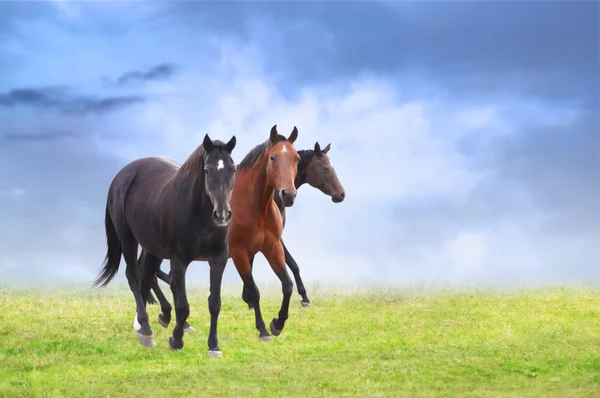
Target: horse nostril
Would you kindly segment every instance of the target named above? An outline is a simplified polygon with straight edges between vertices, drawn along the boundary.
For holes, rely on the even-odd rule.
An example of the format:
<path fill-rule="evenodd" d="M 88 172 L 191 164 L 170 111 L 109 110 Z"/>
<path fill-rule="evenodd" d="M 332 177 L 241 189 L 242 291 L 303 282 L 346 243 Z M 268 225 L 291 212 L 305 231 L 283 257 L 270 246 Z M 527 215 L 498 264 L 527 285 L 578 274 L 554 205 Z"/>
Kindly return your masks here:
<path fill-rule="evenodd" d="M 213 211 L 213 217 L 216 221 L 219 217 L 219 213 L 217 211 Z"/>
<path fill-rule="evenodd" d="M 229 221 L 231 219 L 232 215 L 232 211 L 228 211 L 227 214 L 227 220 Z"/>
<path fill-rule="evenodd" d="M 345 199 L 346 194 L 344 193 L 346 192 L 342 192 L 340 196 L 342 200 Z"/>
<path fill-rule="evenodd" d="M 281 192 L 282 197 L 286 197 L 287 192 L 286 191 L 284 188 Z"/>

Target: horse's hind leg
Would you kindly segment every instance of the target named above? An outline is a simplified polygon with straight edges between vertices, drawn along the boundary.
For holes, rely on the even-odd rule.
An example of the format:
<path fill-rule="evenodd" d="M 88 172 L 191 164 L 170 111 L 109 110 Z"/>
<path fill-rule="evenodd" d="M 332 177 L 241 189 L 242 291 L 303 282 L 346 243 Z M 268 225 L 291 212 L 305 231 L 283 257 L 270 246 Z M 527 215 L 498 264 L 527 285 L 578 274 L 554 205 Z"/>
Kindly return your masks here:
<path fill-rule="evenodd" d="M 148 315 L 145 308 L 145 302 L 142 296 L 142 285 L 140 279 L 137 261 L 137 255 L 138 243 L 131 234 L 123 243 L 123 256 L 127 264 L 126 273 L 130 288 L 136 301 L 136 319 L 137 323 L 134 322 L 134 328 L 138 339 L 142 345 L 150 347 L 156 345 L 152 336 L 152 332 L 148 320 Z"/>
<path fill-rule="evenodd" d="M 298 292 L 302 296 L 301 304 L 304 308 L 310 305 L 310 301 L 307 296 L 306 289 L 301 278 L 299 268 L 296 262 L 289 252 L 283 241 L 281 241 L 284 250 L 285 260 L 286 263 L 292 272 L 296 283 Z"/>
<path fill-rule="evenodd" d="M 244 283 L 243 285 L 242 298 L 246 303 L 248 306 L 249 311 L 254 309 L 253 305 L 250 300 L 250 295 L 248 285 Z M 253 266 L 254 256 L 251 256 L 249 260 L 250 264 L 250 268 L 251 272 L 253 270 Z"/>

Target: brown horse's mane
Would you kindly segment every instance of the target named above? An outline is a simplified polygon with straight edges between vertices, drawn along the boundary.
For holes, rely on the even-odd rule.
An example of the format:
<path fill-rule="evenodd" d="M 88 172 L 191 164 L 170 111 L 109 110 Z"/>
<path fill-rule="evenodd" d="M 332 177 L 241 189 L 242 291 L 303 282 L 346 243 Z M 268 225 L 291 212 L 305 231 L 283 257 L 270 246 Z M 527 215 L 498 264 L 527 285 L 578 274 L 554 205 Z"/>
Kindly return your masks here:
<path fill-rule="evenodd" d="M 273 145 L 288 139 L 282 135 L 278 135 L 276 140 L 274 144 L 272 144 L 270 139 L 269 139 L 263 143 L 258 145 L 250 151 L 238 165 L 238 171 L 244 170 L 249 168 L 257 162 L 264 155 L 265 151 Z"/>

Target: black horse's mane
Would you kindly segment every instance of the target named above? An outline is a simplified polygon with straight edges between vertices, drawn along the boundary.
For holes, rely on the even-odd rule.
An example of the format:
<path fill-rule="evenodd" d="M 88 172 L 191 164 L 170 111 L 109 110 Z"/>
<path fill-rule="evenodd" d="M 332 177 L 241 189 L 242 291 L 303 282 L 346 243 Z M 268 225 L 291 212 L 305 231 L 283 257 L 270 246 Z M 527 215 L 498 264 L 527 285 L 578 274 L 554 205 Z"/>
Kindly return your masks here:
<path fill-rule="evenodd" d="M 200 172 L 204 167 L 204 155 L 206 151 L 201 144 L 188 158 L 182 165 L 180 170 L 189 173 L 204 175 Z M 219 140 L 214 140 L 213 143 L 215 150 L 221 149 L 225 150 L 227 144 Z"/>
<path fill-rule="evenodd" d="M 298 150 L 297 152 L 300 157 L 300 160 L 298 164 L 298 172 L 299 172 L 305 168 L 310 162 L 315 154 L 314 150 Z"/>
<path fill-rule="evenodd" d="M 248 168 L 257 162 L 264 154 L 267 149 L 272 145 L 270 139 L 263 143 L 258 145 L 249 152 L 240 163 L 238 166 L 238 170 L 243 170 Z M 281 135 L 278 135 L 276 140 L 274 144 L 287 140 L 287 138 Z"/>

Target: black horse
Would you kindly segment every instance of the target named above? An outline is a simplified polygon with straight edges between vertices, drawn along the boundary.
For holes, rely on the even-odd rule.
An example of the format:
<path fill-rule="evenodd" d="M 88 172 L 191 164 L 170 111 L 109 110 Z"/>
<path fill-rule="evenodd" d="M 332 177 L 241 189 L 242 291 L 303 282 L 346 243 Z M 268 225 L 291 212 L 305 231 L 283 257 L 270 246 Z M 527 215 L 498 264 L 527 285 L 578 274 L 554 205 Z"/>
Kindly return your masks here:
<path fill-rule="evenodd" d="M 213 141 L 206 135 L 203 142 L 182 165 L 171 159 L 162 157 L 149 157 L 133 161 L 118 172 L 110 186 L 107 200 L 105 224 L 108 247 L 103 269 L 93 285 L 103 287 L 111 281 L 117 272 L 122 254 L 126 262 L 126 276 L 136 301 L 137 310 L 134 328 L 141 344 L 145 346 L 155 345 L 146 310 L 145 303 L 157 272 L 163 259 L 170 259 L 170 284 L 175 303 L 176 325 L 169 340 L 169 347 L 174 350 L 183 348 L 184 325 L 189 314 L 185 283 L 185 271 L 192 261 L 199 258 L 208 260 L 210 267 L 210 293 L 208 304 L 211 317 L 211 325 L 208 340 L 209 356 L 223 356 L 218 346 L 217 325 L 221 302 L 221 286 L 222 276 L 228 257 L 228 240 L 232 215 L 229 203 L 234 183 L 235 164 L 231 157 L 236 141 L 235 135 L 227 144 L 217 140 Z M 139 271 L 137 259 L 138 244 L 148 253 L 143 266 Z M 163 322 L 170 322 L 169 312 Z"/>

